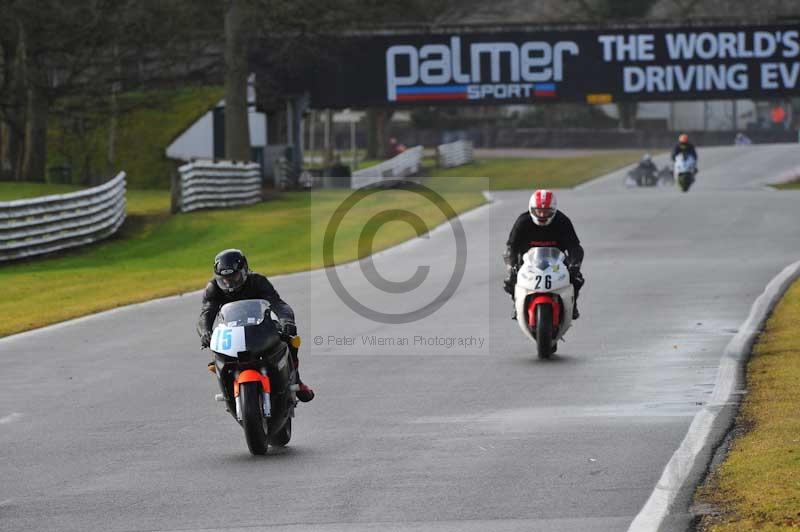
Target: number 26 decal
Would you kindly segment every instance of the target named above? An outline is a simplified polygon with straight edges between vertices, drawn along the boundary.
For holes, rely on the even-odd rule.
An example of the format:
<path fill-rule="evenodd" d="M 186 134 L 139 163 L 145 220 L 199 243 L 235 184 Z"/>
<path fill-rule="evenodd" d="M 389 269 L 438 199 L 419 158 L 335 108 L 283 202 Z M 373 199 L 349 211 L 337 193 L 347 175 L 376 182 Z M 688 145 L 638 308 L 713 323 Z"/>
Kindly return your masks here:
<path fill-rule="evenodd" d="M 538 275 L 535 277 L 536 281 L 535 289 L 540 289 L 543 278 L 544 276 L 544 288 L 549 290 L 552 286 L 551 277 L 551 275 L 541 276 L 542 275 Z"/>

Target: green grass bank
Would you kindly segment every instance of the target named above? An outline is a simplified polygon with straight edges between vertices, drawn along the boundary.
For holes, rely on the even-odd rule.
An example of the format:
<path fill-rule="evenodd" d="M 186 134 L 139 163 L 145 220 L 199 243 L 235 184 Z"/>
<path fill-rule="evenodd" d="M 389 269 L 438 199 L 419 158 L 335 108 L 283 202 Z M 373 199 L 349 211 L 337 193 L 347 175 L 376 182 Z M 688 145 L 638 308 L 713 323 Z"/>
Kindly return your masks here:
<path fill-rule="evenodd" d="M 698 490 L 695 502 L 714 509 L 714 513 L 703 518 L 698 529 L 705 532 L 784 531 L 800 529 L 800 327 L 800 281 L 793 284 L 776 307 L 757 343 L 747 367 L 747 393 L 737 417 L 734 432 L 737 436 L 723 462 Z"/>

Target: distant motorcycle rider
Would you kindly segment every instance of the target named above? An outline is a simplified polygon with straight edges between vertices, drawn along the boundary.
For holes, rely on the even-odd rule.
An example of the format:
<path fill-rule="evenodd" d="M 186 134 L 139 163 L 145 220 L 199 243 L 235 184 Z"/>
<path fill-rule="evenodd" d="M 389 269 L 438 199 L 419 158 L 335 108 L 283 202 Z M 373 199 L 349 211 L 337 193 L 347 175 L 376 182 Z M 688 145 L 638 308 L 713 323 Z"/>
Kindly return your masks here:
<path fill-rule="evenodd" d="M 575 290 L 575 304 L 573 308 L 573 319 L 578 319 L 579 315 L 577 304 L 578 293 L 585 282 L 580 270 L 584 256 L 584 252 L 570 219 L 558 209 L 555 194 L 549 190 L 536 190 L 531 197 L 529 203 L 529 210 L 519 215 L 512 228 L 507 241 L 507 247 L 504 257 L 507 270 L 507 275 L 504 281 L 504 288 L 513 298 L 518 268 L 521 264 L 521 257 L 532 247 L 557 247 L 565 253 L 571 281 Z"/>
<path fill-rule="evenodd" d="M 643 156 L 638 165 L 638 167 L 641 171 L 651 173 L 656 173 L 658 169 L 652 159 L 652 156 L 648 153 Z"/>
<path fill-rule="evenodd" d="M 645 184 L 648 182 L 655 182 L 658 171 L 656 164 L 652 161 L 652 157 L 649 153 L 644 155 L 638 164 L 636 171 L 636 180 L 639 185 Z"/>
<path fill-rule="evenodd" d="M 672 161 L 676 160 L 677 155 L 682 154 L 686 157 L 688 156 L 693 157 L 696 163 L 699 162 L 696 150 L 694 145 L 689 142 L 689 138 L 687 134 L 684 133 L 680 135 L 679 134 L 678 143 L 673 149 L 671 157 Z"/>
<path fill-rule="evenodd" d="M 265 276 L 249 271 L 247 259 L 239 249 L 226 249 L 217 254 L 214 260 L 214 278 L 209 281 L 205 289 L 197 330 L 201 338 L 201 346 L 205 348 L 209 347 L 213 329 L 213 324 L 218 312 L 223 305 L 235 301 L 250 299 L 263 299 L 269 302 L 271 309 L 278 317 L 282 331 L 289 336 L 295 336 L 297 332 L 293 310 L 279 295 L 271 283 Z M 314 391 L 300 381 L 298 368 L 299 388 L 296 395 L 300 401 L 307 402 L 314 398 Z M 298 350 L 290 346 L 290 351 L 295 368 L 299 367 Z"/>

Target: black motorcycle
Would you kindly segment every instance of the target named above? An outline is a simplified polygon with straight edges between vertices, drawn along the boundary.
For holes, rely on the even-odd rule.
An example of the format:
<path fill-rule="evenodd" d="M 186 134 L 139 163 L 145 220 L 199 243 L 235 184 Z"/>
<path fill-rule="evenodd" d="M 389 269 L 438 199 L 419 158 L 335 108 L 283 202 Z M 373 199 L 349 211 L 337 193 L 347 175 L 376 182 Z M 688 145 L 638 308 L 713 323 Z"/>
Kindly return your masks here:
<path fill-rule="evenodd" d="M 628 171 L 626 178 L 626 184 L 629 186 L 639 186 L 641 187 L 656 186 L 658 179 L 657 173 L 655 169 L 638 166 Z"/>
<path fill-rule="evenodd" d="M 627 172 L 625 182 L 626 186 L 631 187 L 636 186 L 641 187 L 664 186 L 672 185 L 674 181 L 671 166 L 665 166 L 659 169 L 637 166 Z"/>
<path fill-rule="evenodd" d="M 300 336 L 288 336 L 281 331 L 277 321 L 273 320 L 269 302 L 259 299 L 230 302 L 221 308 L 217 316 L 210 344 L 215 360 L 208 368 L 216 374 L 221 391 L 215 399 L 226 403 L 226 409 L 243 428 L 249 451 L 256 456 L 266 454 L 269 445 L 283 447 L 290 442 L 292 431 L 292 420 L 297 402 L 298 376 L 289 351 L 300 346 Z"/>

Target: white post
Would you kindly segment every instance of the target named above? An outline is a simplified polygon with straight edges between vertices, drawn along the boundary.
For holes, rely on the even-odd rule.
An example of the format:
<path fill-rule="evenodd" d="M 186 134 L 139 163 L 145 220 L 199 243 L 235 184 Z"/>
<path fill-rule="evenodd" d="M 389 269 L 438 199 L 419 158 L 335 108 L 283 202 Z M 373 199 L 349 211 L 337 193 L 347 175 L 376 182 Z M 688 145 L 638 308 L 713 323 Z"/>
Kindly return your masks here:
<path fill-rule="evenodd" d="M 352 168 L 357 170 L 358 166 L 357 150 L 356 143 L 356 125 L 355 120 L 350 120 L 350 139 L 352 155 Z"/>
<path fill-rule="evenodd" d="M 331 164 L 333 159 L 333 149 L 332 135 L 334 130 L 333 125 L 333 111 L 329 109 L 325 111 L 324 128 L 324 138 L 323 142 L 324 146 L 324 160 L 325 164 Z"/>
<path fill-rule="evenodd" d="M 309 113 L 309 122 L 310 120 L 309 129 L 309 140 L 308 149 L 311 159 L 311 165 L 315 164 L 314 163 L 315 149 L 315 127 L 316 115 L 314 110 Z"/>

